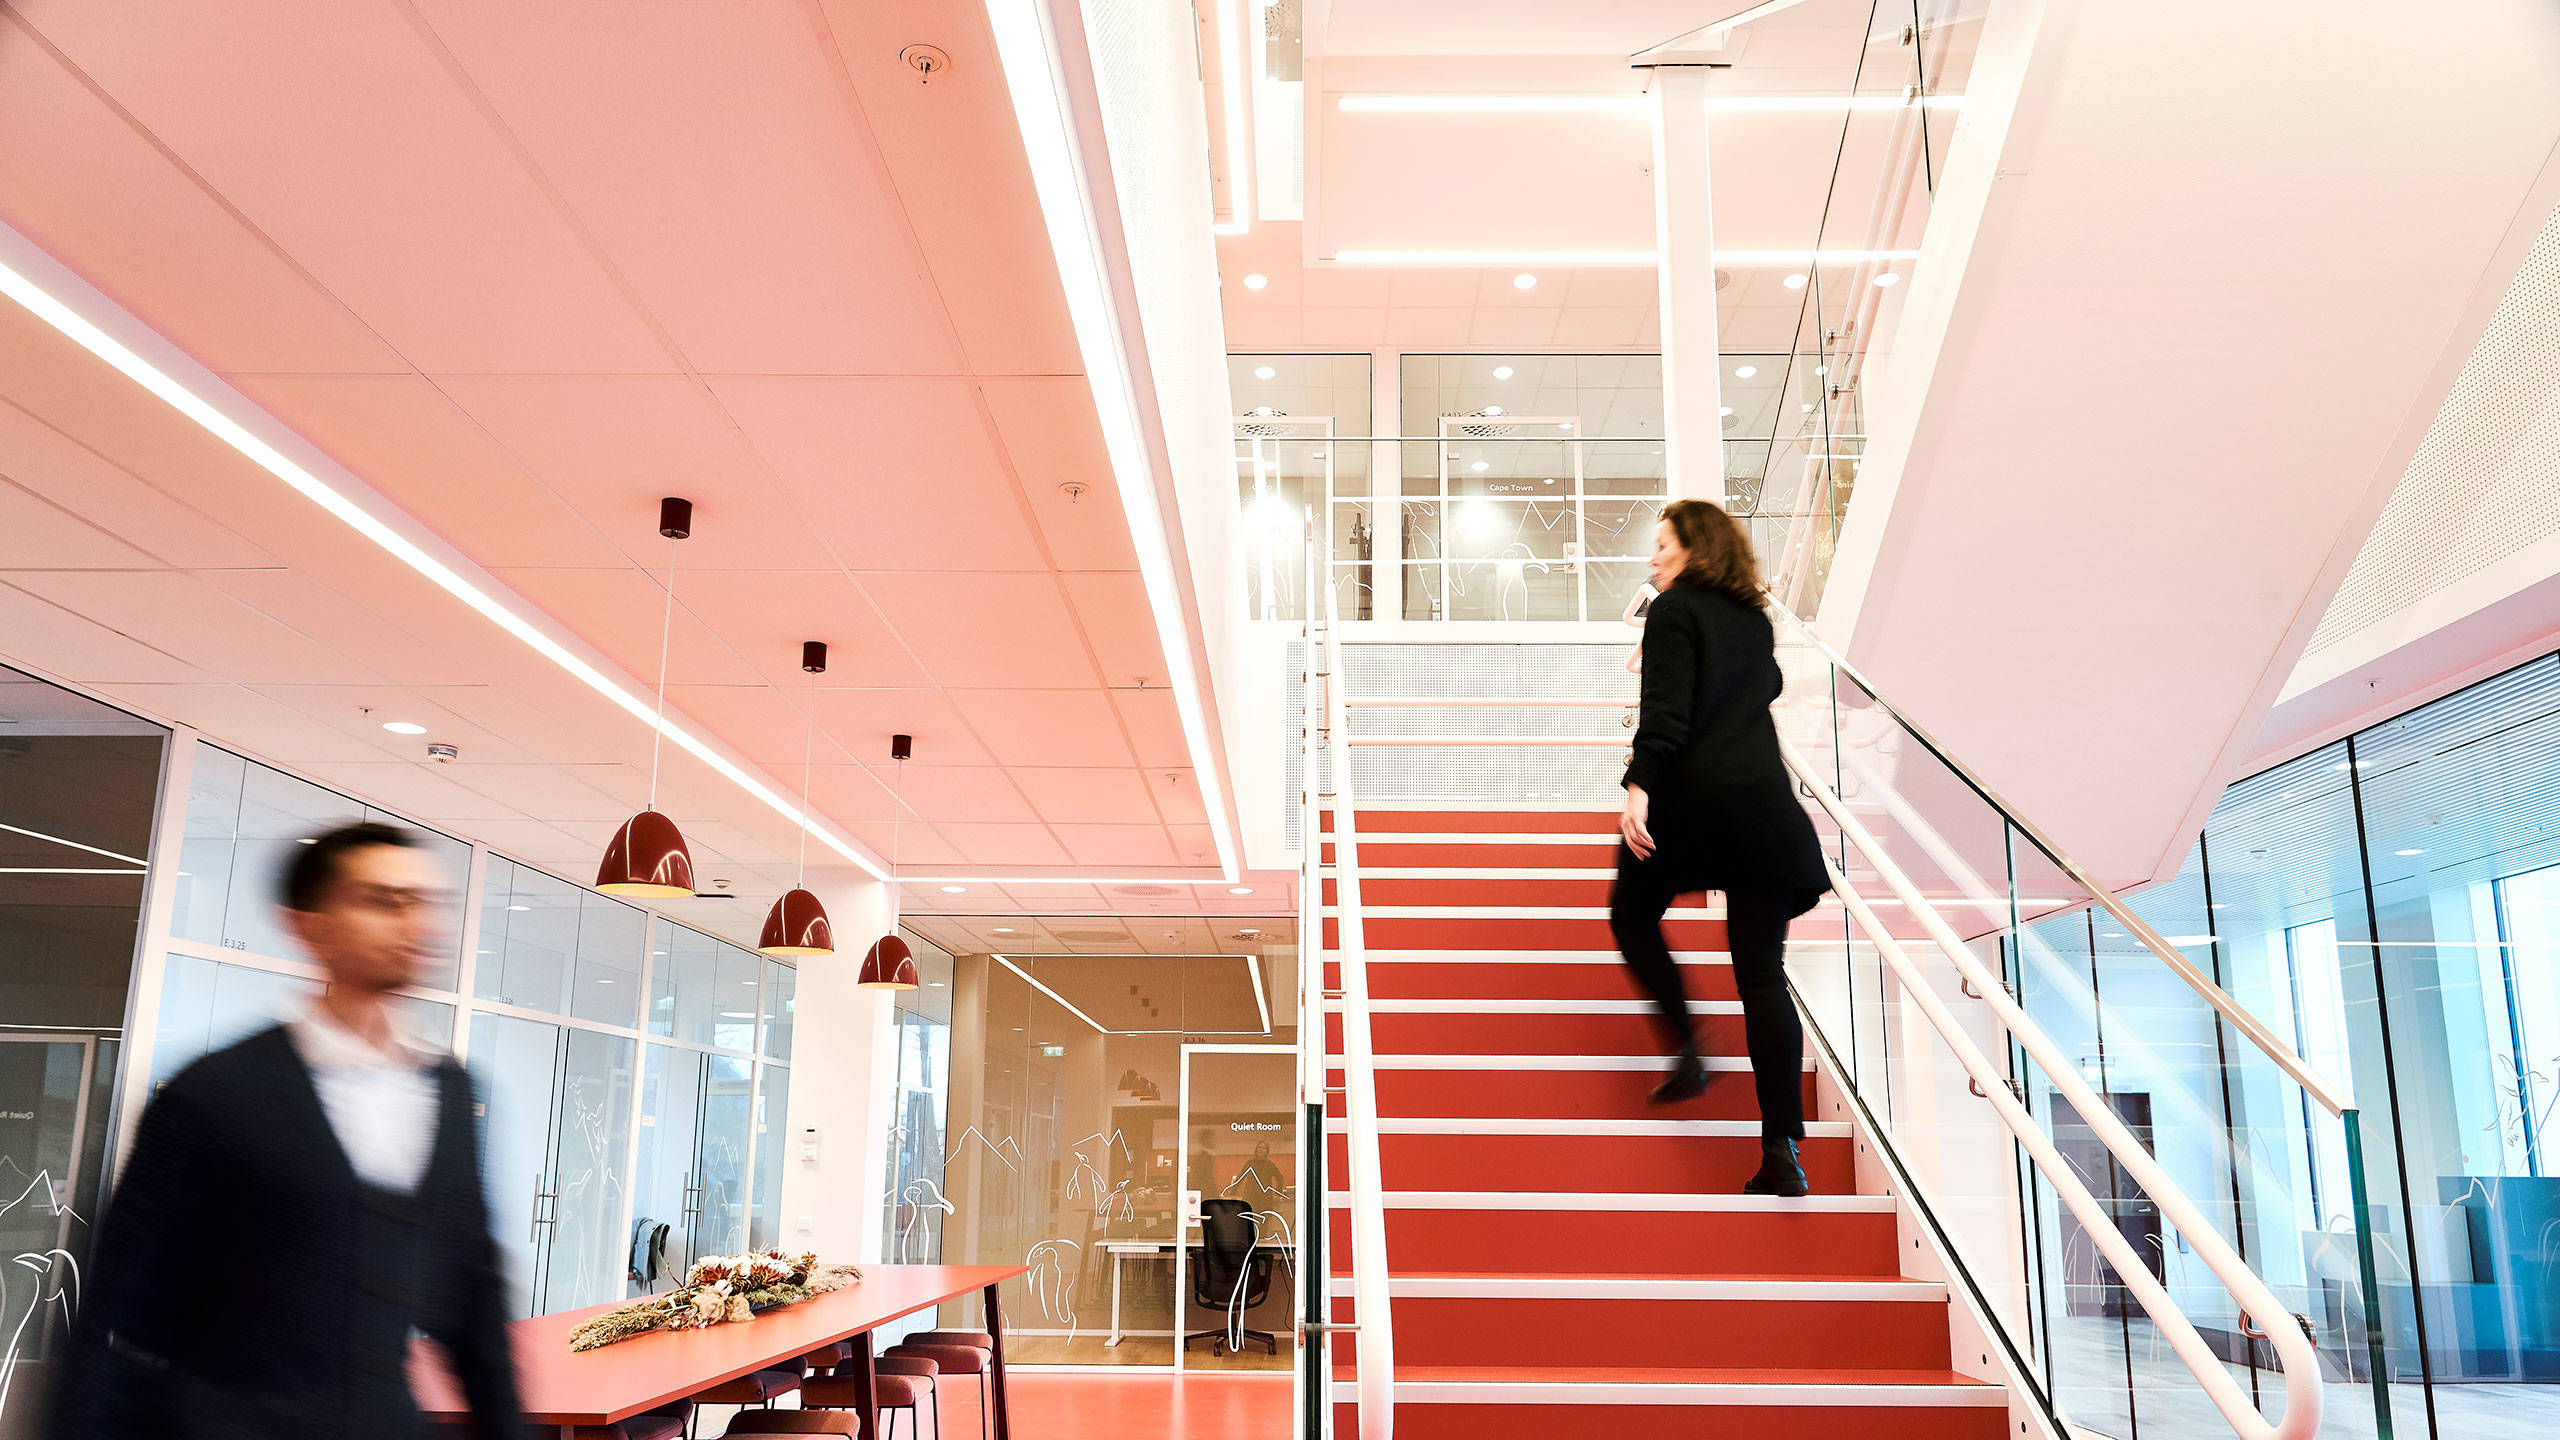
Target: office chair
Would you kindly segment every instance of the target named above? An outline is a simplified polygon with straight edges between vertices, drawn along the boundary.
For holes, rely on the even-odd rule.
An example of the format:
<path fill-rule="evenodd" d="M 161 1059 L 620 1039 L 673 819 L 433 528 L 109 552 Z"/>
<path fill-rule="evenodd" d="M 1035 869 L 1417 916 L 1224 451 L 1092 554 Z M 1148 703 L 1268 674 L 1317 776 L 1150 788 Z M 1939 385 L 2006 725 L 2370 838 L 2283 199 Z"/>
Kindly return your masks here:
<path fill-rule="evenodd" d="M 1192 1268 L 1193 1302 L 1203 1309 L 1224 1311 L 1226 1323 L 1221 1329 L 1185 1335 L 1184 1346 L 1197 1339 L 1211 1339 L 1213 1355 L 1236 1353 L 1248 1342 L 1259 1342 L 1276 1355 L 1276 1339 L 1270 1332 L 1243 1329 L 1243 1315 L 1269 1298 L 1274 1254 L 1258 1248 L 1258 1227 L 1245 1201 L 1213 1197 L 1202 1202 L 1202 1241 Z"/>

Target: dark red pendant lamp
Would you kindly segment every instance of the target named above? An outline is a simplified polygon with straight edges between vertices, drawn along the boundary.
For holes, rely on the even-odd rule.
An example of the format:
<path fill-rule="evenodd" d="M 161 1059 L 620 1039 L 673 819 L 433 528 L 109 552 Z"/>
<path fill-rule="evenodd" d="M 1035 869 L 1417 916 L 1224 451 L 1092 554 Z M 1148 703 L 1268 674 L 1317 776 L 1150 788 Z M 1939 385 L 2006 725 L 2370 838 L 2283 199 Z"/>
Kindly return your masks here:
<path fill-rule="evenodd" d="M 857 983 L 861 987 L 892 990 L 913 990 L 920 985 L 918 970 L 910 947 L 897 932 L 898 857 L 903 818 L 903 765 L 912 756 L 912 736 L 901 734 L 892 736 L 892 759 L 898 763 L 900 780 L 894 795 L 892 864 L 889 882 L 893 903 L 890 932 L 870 948 L 862 964 Z"/>
<path fill-rule="evenodd" d="M 684 839 L 673 821 L 655 809 L 663 736 L 663 717 L 676 569 L 674 543 L 690 535 L 692 508 L 689 499 L 662 498 L 660 531 L 671 543 L 657 695 L 658 726 L 654 732 L 649 805 L 620 827 L 604 851 L 594 888 L 609 894 L 646 898 L 690 897 L 696 893 L 694 866 Z"/>
<path fill-rule="evenodd" d="M 776 900 L 765 919 L 758 948 L 765 955 L 804 957 L 834 953 L 830 921 L 819 899 L 805 887 L 805 858 L 813 744 L 816 682 L 811 683 L 811 703 L 804 730 L 803 822 L 800 837 L 795 886 Z M 828 646 L 820 641 L 806 641 L 802 648 L 802 669 L 814 677 L 825 672 Z"/>

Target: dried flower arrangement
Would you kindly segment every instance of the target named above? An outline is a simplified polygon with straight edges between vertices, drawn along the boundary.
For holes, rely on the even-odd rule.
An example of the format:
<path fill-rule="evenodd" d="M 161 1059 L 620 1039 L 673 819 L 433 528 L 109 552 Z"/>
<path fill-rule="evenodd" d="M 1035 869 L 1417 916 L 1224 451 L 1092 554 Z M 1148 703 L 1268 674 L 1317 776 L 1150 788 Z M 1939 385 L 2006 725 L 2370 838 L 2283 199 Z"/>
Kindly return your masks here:
<path fill-rule="evenodd" d="M 789 1258 L 778 1251 L 701 1258 L 689 1268 L 683 1287 L 593 1317 L 571 1332 L 572 1352 L 595 1349 L 651 1331 L 688 1329 L 751 1319 L 758 1312 L 796 1303 L 844 1287 L 861 1277 L 856 1267 L 819 1264 L 814 1253 Z"/>

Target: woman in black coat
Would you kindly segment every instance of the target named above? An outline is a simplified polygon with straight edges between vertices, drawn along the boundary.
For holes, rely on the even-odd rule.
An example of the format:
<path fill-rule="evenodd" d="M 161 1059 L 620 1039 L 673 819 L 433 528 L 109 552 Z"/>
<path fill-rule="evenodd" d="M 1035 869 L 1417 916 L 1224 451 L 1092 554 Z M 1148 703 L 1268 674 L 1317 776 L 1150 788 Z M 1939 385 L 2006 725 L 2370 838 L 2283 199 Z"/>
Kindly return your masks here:
<path fill-rule="evenodd" d="M 1623 783 L 1626 795 L 1611 906 L 1611 927 L 1626 963 L 1653 998 L 1666 1039 L 1677 1055 L 1671 1075 L 1654 1094 L 1658 1104 L 1693 1099 L 1709 1084 L 1679 973 L 1659 924 L 1677 894 L 1716 889 L 1725 895 L 1727 945 L 1740 998 L 1762 1122 L 1763 1163 L 1746 1192 L 1799 1196 L 1809 1191 L 1795 1148 L 1802 1135 L 1802 1031 L 1782 969 L 1788 925 L 1829 889 L 1818 840 L 1784 769 L 1770 708 L 1782 689 L 1765 592 L 1748 537 L 1730 514 L 1705 501 L 1677 500 L 1663 509 L 1652 566 L 1657 595 L 1647 615 L 1642 648 L 1641 720 Z"/>

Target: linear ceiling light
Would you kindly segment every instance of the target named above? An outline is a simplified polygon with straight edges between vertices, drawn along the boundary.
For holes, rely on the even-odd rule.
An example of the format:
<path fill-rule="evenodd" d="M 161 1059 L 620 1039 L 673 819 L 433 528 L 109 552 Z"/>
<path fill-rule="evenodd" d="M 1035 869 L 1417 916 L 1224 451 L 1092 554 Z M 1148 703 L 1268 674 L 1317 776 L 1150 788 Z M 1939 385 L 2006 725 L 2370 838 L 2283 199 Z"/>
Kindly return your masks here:
<path fill-rule="evenodd" d="M 1243 58 L 1243 27 L 1260 8 L 1253 0 L 1234 0 L 1219 16 L 1223 100 L 1226 113 L 1225 137 L 1228 158 L 1230 219 L 1212 226 L 1215 234 L 1241 234 L 1249 232 L 1253 216 L 1250 163 L 1244 139 L 1247 89 L 1249 83 Z"/>
<path fill-rule="evenodd" d="M 1354 113 L 1634 113 L 1648 110 L 1648 97 L 1642 94 L 1514 95 L 1404 93 L 1345 95 L 1337 97 L 1337 110 Z M 1898 94 L 1843 96 L 1815 95 L 1726 95 L 1706 97 L 1704 104 L 1709 111 L 1735 113 L 1766 112 L 1832 113 L 1904 109 L 1916 104 L 1931 109 L 1961 108 L 1962 94 L 1915 97 Z"/>
<path fill-rule="evenodd" d="M 1592 267 L 1656 265 L 1659 252 L 1650 250 L 1541 251 L 1511 250 L 1339 250 L 1331 257 L 1337 265 L 1382 266 L 1457 266 L 1487 268 L 1534 264 Z M 1799 250 L 1775 251 L 1717 250 L 1711 256 L 1717 266 L 1842 265 L 1918 259 L 1918 250 Z"/>
<path fill-rule="evenodd" d="M 1099 1033 L 1107 1034 L 1112 1033 L 1098 1021 L 1002 954 L 992 954 L 991 958 L 1044 994 Z"/>
<path fill-rule="evenodd" d="M 43 832 L 0 822 L 0 830 L 136 865 L 147 866 L 148 862 L 144 859 Z"/>
<path fill-rule="evenodd" d="M 1195 670 L 1164 515 L 1159 508 L 1150 460 L 1085 182 L 1045 9 L 1039 0 L 987 0 L 987 9 L 1103 435 L 1146 589 L 1224 879 L 1232 883 L 1240 874 L 1214 753 L 1209 745 L 1201 683 Z M 1094 883 L 1081 877 L 1059 877 L 1062 883 Z"/>
<path fill-rule="evenodd" d="M 158 397 L 223 442 L 548 659 L 643 724 L 648 725 L 874 878 L 889 878 L 876 860 L 680 725 L 656 713 L 648 699 L 621 686 L 521 615 L 183 384 L 144 358 L 10 264 L 0 261 L 0 292 Z"/>

